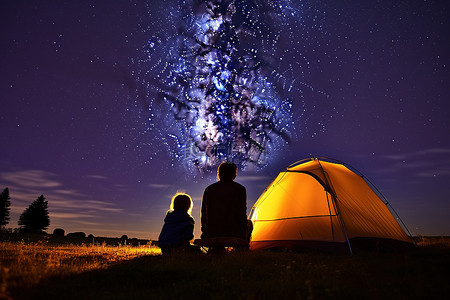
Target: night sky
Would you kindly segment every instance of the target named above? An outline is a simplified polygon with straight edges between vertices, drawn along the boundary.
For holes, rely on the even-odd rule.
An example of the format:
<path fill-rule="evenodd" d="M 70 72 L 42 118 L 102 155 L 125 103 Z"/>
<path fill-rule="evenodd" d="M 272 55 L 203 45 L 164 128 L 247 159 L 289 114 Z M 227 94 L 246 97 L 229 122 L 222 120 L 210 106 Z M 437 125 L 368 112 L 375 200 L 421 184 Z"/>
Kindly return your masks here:
<path fill-rule="evenodd" d="M 271 180 L 288 165 L 305 158 L 324 156 L 344 161 L 364 174 L 387 198 L 413 235 L 450 235 L 450 20 L 450 5 L 445 1 L 247 1 L 216 1 L 223 4 L 233 2 L 234 11 L 218 21 L 206 18 L 208 10 L 200 1 L 23 1 L 3 0 L 0 6 L 0 189 L 9 188 L 11 199 L 11 228 L 17 227 L 18 217 L 29 204 L 43 193 L 48 201 L 51 223 L 48 232 L 59 226 L 68 232 L 81 231 L 100 236 L 122 236 L 157 239 L 172 194 L 180 190 L 193 196 L 197 238 L 199 234 L 199 213 L 202 190 L 214 180 L 216 163 L 222 159 L 234 159 L 240 168 L 236 181 L 247 187 L 248 211 Z M 197 105 L 188 95 L 205 96 L 194 84 L 193 72 L 206 72 L 212 91 Z M 244 119 L 229 112 L 243 107 L 225 107 L 221 114 L 219 102 L 229 103 L 232 98 L 254 112 Z M 201 44 L 200 51 L 212 51 L 223 57 L 208 65 L 202 59 L 210 54 L 195 56 L 190 51 Z M 217 40 L 203 39 L 201 26 L 206 24 L 218 32 L 227 29 Z M 226 149 L 209 156 L 198 136 L 210 137 L 215 149 Z M 253 93 L 253 98 L 243 99 L 242 86 Z M 249 147 L 257 143 L 265 151 L 256 153 Z M 223 134 L 222 141 L 212 140 L 212 132 Z M 239 129 L 226 120 L 239 117 Z M 257 74 L 254 84 L 249 83 L 251 74 Z M 228 148 L 240 144 L 240 150 Z M 213 129 L 205 129 L 208 121 Z"/>

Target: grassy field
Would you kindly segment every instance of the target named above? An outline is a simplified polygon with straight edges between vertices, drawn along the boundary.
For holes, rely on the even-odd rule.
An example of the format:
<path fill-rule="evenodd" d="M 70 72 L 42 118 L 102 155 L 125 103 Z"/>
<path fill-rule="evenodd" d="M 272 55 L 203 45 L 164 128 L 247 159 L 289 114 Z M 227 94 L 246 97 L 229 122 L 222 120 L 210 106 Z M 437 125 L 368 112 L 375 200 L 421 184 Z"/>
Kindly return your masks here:
<path fill-rule="evenodd" d="M 190 299 L 334 299 L 338 298 L 353 299 L 447 299 L 450 292 L 450 238 L 421 238 L 418 242 L 418 247 L 412 251 L 387 253 L 367 252 L 351 255 L 340 253 L 309 253 L 263 252 L 231 253 L 223 256 L 193 255 L 161 256 L 158 248 L 154 246 L 60 245 L 53 245 L 45 242 L 28 244 L 13 242 L 0 242 L 0 299 Z"/>

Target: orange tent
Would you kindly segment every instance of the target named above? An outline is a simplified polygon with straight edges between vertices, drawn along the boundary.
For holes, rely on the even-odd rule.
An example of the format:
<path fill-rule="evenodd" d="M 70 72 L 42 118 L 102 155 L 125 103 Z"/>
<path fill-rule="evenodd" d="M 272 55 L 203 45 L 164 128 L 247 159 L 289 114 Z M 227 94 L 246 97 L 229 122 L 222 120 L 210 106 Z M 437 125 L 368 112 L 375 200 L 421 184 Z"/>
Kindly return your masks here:
<path fill-rule="evenodd" d="M 253 250 L 275 248 L 317 248 L 321 249 L 348 248 L 352 253 L 352 245 L 367 241 L 404 242 L 410 244 L 411 240 L 393 216 L 386 203 L 371 188 L 362 175 L 357 174 L 341 162 L 323 158 L 313 158 L 295 163 L 279 174 L 271 184 L 265 190 L 254 205 L 250 214 L 250 219 L 253 223 L 253 229 L 250 247 Z"/>

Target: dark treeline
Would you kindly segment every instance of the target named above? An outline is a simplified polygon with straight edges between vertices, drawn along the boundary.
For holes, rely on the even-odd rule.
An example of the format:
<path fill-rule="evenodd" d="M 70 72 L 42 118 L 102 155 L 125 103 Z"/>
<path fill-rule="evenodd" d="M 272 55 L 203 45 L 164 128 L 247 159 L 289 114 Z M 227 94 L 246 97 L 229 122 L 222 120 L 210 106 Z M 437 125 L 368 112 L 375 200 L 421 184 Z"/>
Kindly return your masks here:
<path fill-rule="evenodd" d="M 14 229 L 6 228 L 10 220 L 10 213 L 11 199 L 9 189 L 6 187 L 0 195 L 0 232 L 2 235 L 2 240 L 36 242 L 44 240 L 48 242 L 77 243 L 81 244 L 104 243 L 112 245 L 123 244 L 138 245 L 144 245 L 150 242 L 149 240 L 144 240 L 133 238 L 129 239 L 127 235 L 123 235 L 119 238 L 115 238 L 95 237 L 91 234 L 87 235 L 83 232 L 72 232 L 66 234 L 64 229 L 56 227 L 51 235 L 45 232 L 48 228 L 50 224 L 50 220 L 48 208 L 48 202 L 43 194 L 40 196 L 27 207 L 20 216 L 18 222 L 19 227 Z"/>
<path fill-rule="evenodd" d="M 29 233 L 31 232 L 38 233 L 42 232 L 47 229 L 50 224 L 50 221 L 48 209 L 48 201 L 46 201 L 44 195 L 41 195 L 27 207 L 24 211 L 20 216 L 18 222 L 19 228 L 14 230 L 24 233 Z M 11 199 L 9 189 L 6 187 L 0 195 L 0 225 L 2 231 L 6 231 L 6 226 L 10 220 L 10 211 Z"/>

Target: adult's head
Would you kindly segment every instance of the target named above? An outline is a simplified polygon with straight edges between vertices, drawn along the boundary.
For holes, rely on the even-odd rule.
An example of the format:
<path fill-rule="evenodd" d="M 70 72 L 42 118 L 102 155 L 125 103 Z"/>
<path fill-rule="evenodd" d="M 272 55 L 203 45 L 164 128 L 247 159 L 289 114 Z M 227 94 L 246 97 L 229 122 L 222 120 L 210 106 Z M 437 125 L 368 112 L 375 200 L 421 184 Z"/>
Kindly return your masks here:
<path fill-rule="evenodd" d="M 183 193 L 177 193 L 172 197 L 171 206 L 170 208 L 173 210 L 177 210 L 184 211 L 190 213 L 192 210 L 192 201 L 191 197 L 187 194 Z"/>
<path fill-rule="evenodd" d="M 223 181 L 233 181 L 236 177 L 237 171 L 237 167 L 234 163 L 230 162 L 222 162 L 219 166 L 218 168 L 217 175 L 218 180 Z"/>

